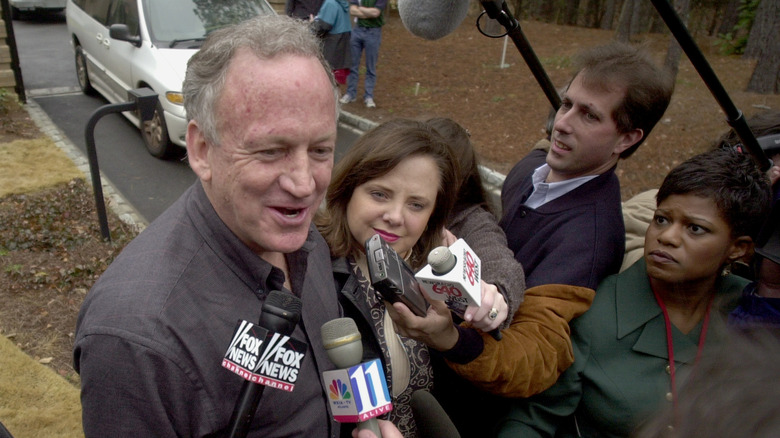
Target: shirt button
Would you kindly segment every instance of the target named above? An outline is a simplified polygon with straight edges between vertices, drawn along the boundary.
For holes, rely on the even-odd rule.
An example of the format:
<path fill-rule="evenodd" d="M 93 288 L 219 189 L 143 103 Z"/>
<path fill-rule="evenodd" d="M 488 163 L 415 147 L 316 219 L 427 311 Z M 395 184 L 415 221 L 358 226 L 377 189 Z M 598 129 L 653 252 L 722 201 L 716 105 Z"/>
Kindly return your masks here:
<path fill-rule="evenodd" d="M 671 367 L 668 365 L 666 365 L 665 369 L 666 373 L 670 375 L 671 373 Z"/>
<path fill-rule="evenodd" d="M 520 217 L 522 218 L 526 217 L 526 211 L 522 210 L 521 212 L 520 210 Z"/>
<path fill-rule="evenodd" d="M 671 392 L 667 392 L 665 398 L 666 396 L 667 401 L 673 401 L 673 394 Z"/>

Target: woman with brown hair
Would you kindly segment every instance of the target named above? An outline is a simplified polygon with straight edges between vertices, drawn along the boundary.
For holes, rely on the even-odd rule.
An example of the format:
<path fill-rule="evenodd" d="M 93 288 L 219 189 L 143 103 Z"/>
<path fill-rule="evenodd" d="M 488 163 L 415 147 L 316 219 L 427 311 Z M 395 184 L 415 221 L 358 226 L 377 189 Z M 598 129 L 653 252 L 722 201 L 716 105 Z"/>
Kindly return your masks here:
<path fill-rule="evenodd" d="M 457 195 L 454 190 L 458 169 L 453 155 L 441 136 L 425 123 L 404 119 L 396 119 L 384 123 L 363 135 L 336 165 L 326 198 L 326 208 L 315 221 L 332 250 L 334 273 L 344 314 L 354 319 L 363 335 L 364 358 L 381 358 L 394 404 L 387 418 L 395 423 L 407 438 L 417 435 L 410 404 L 412 391 L 423 389 L 430 390 L 433 382 L 428 346 L 399 334 L 389 314 L 401 303 L 390 305 L 377 296 L 370 282 L 364 245 L 373 235 L 379 234 L 415 271 L 423 266 L 430 251 L 441 244 L 446 221 Z M 442 302 L 432 301 L 425 318 L 447 320 L 451 322 L 438 325 L 444 331 L 433 334 L 427 345 L 437 349 L 451 350 L 460 338 L 459 328 L 452 323 L 450 312 Z M 470 314 L 485 315 L 472 321 L 476 328 L 491 330 L 503 322 L 507 314 L 507 306 L 495 286 L 483 285 L 483 307 L 497 308 L 499 315 L 492 320 L 482 308 L 477 312 L 471 309 Z"/>

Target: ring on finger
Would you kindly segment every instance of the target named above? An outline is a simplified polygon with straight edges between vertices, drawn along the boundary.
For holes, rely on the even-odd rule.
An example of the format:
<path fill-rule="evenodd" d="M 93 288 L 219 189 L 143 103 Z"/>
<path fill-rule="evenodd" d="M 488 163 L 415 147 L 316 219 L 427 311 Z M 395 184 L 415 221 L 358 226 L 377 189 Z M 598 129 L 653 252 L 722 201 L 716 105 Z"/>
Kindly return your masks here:
<path fill-rule="evenodd" d="M 495 320 L 498 315 L 498 311 L 494 306 L 490 311 L 489 315 L 488 315 L 491 320 Z"/>

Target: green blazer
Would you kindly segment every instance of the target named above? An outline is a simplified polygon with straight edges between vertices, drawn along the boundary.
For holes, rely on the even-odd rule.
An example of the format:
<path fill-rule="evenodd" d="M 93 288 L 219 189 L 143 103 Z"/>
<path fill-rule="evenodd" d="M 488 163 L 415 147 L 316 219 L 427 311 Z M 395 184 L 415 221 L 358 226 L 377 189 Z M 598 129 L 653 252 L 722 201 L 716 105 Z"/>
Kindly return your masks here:
<path fill-rule="evenodd" d="M 671 392 L 665 324 L 662 311 L 652 294 L 643 257 L 624 272 L 607 278 L 599 285 L 591 309 L 571 323 L 575 362 L 550 389 L 532 398 L 513 401 L 508 417 L 497 425 L 499 437 L 568 436 L 579 436 L 618 437 L 629 436 L 635 428 L 671 400 Z M 734 308 L 741 291 L 748 281 L 740 277 L 729 275 L 721 278 L 712 310 L 705 345 L 705 352 L 723 340 L 727 329 L 726 324 L 728 312 Z M 702 323 L 686 335 L 672 326 L 677 388 L 683 383 L 693 369 Z"/>

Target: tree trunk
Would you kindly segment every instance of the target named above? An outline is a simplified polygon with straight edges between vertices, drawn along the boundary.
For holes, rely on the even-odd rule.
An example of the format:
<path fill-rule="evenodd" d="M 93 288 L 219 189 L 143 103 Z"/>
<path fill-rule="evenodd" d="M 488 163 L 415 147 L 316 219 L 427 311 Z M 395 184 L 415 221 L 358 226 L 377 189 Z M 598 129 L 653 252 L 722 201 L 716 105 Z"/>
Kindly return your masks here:
<path fill-rule="evenodd" d="M 578 14 L 580 18 L 578 18 L 578 25 L 590 28 L 596 28 L 599 22 L 599 15 L 601 4 L 601 0 L 586 0 L 581 2 L 580 3 L 580 10 Z"/>
<path fill-rule="evenodd" d="M 617 5 L 616 6 L 617 0 L 606 0 L 604 9 L 604 13 L 601 18 L 600 28 L 606 30 L 611 30 L 613 27 L 614 18 Z"/>
<path fill-rule="evenodd" d="M 511 10 L 516 19 L 521 20 L 522 18 L 522 0 L 512 0 L 508 3 L 509 5 Z"/>
<path fill-rule="evenodd" d="M 682 52 L 682 48 L 674 37 L 675 36 L 670 36 L 670 41 L 664 63 L 665 68 L 669 71 L 673 78 L 676 78 L 679 69 L 679 65 Z M 688 24 L 690 13 L 690 0 L 674 0 L 674 8 L 684 25 Z"/>
<path fill-rule="evenodd" d="M 565 4 L 563 11 L 563 24 L 568 25 L 576 25 L 577 23 L 578 12 L 580 0 L 567 0 Z"/>
<path fill-rule="evenodd" d="M 719 27 L 718 26 L 717 35 L 725 35 L 732 32 L 738 21 L 738 8 L 741 3 L 741 0 L 729 0 L 725 7 L 722 17 L 723 17 Z"/>
<path fill-rule="evenodd" d="M 649 8 L 653 7 L 649 1 L 639 0 L 634 0 L 633 10 L 631 15 L 630 34 L 633 35 L 646 32 L 649 28 L 651 12 Z"/>
<path fill-rule="evenodd" d="M 744 56 L 758 59 L 755 69 L 746 90 L 764 94 L 780 93 L 780 3 L 775 0 L 763 0 L 758 6 L 754 23 L 750 33 Z"/>
<path fill-rule="evenodd" d="M 630 28 L 635 0 L 625 0 L 621 11 L 615 38 L 619 41 L 627 43 L 630 42 L 631 29 Z"/>

